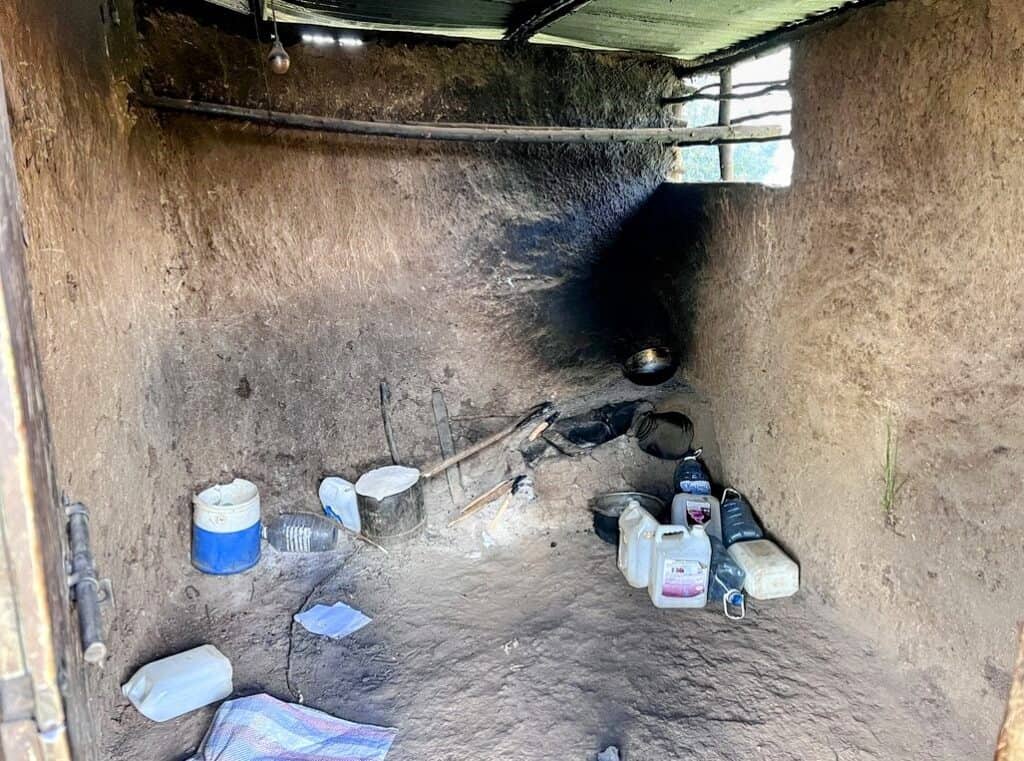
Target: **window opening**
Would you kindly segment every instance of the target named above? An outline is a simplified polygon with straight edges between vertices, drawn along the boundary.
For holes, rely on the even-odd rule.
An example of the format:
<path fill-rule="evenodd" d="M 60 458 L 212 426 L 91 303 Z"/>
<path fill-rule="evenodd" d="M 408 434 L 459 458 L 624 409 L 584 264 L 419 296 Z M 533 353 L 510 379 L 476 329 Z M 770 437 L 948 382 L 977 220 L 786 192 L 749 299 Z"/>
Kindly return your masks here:
<path fill-rule="evenodd" d="M 687 100 L 671 105 L 674 122 L 692 127 L 722 124 L 779 125 L 786 135 L 790 135 L 792 101 L 789 89 L 791 50 L 787 47 L 744 61 L 717 72 L 706 72 L 684 79 Z M 772 141 L 712 146 L 689 146 L 673 148 L 674 160 L 666 180 L 673 182 L 700 183 L 733 182 L 786 186 L 790 185 L 794 154 L 791 139 L 787 138 Z"/>

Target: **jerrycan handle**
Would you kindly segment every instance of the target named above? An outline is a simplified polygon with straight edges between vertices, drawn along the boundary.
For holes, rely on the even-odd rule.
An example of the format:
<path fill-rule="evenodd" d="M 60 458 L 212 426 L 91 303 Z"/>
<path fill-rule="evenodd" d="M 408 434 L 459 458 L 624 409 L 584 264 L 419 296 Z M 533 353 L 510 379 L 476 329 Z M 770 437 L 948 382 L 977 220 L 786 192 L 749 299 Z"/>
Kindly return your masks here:
<path fill-rule="evenodd" d="M 655 531 L 654 536 L 654 544 L 660 544 L 663 536 L 675 534 L 689 534 L 690 532 L 689 527 L 678 525 L 659 525 Z"/>
<path fill-rule="evenodd" d="M 742 620 L 745 616 L 745 598 L 741 591 L 736 589 L 729 589 L 724 593 L 722 598 L 724 613 L 727 618 L 735 621 Z"/>
<path fill-rule="evenodd" d="M 731 487 L 727 487 L 723 490 L 722 499 L 723 503 L 727 499 L 730 492 L 734 494 L 738 498 L 742 499 L 742 494 L 737 490 Z"/>

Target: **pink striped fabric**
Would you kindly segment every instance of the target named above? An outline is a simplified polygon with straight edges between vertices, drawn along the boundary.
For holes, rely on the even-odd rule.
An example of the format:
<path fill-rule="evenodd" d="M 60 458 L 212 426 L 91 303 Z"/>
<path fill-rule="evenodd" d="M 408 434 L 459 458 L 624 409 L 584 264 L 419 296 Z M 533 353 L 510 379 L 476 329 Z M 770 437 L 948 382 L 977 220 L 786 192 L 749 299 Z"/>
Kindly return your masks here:
<path fill-rule="evenodd" d="M 286 703 L 264 693 L 225 702 L 220 706 L 198 752 L 191 761 L 381 761 L 386 757 L 397 730 L 345 721 L 302 705 Z"/>

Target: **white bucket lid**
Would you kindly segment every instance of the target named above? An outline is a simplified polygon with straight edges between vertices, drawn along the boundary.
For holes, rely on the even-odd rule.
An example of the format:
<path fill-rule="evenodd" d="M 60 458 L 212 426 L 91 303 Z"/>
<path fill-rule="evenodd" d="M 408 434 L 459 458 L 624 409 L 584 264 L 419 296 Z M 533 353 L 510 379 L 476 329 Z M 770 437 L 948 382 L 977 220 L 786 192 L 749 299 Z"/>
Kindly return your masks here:
<path fill-rule="evenodd" d="M 216 533 L 227 533 L 247 529 L 260 520 L 260 501 L 258 489 L 252 482 L 237 478 L 227 484 L 219 484 L 209 487 L 193 497 L 194 521 L 199 528 Z"/>
<path fill-rule="evenodd" d="M 356 482 L 355 487 L 357 494 L 379 500 L 402 492 L 416 484 L 420 477 L 419 469 L 404 466 L 392 465 L 375 469 L 363 474 Z"/>

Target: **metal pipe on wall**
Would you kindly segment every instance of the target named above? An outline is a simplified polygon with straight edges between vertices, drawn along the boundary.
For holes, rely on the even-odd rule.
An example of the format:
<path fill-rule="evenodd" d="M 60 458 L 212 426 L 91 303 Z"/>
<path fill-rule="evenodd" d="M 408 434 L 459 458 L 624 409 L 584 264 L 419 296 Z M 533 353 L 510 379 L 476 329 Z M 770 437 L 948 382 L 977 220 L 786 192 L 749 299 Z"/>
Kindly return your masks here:
<path fill-rule="evenodd" d="M 79 502 L 67 507 L 69 539 L 71 554 L 71 574 L 70 583 L 74 591 L 75 604 L 77 609 L 81 644 L 84 660 L 88 663 L 100 665 L 106 657 L 107 649 L 102 636 L 102 621 L 100 593 L 100 583 L 96 577 L 93 556 L 90 548 L 89 521 L 87 508 Z"/>

